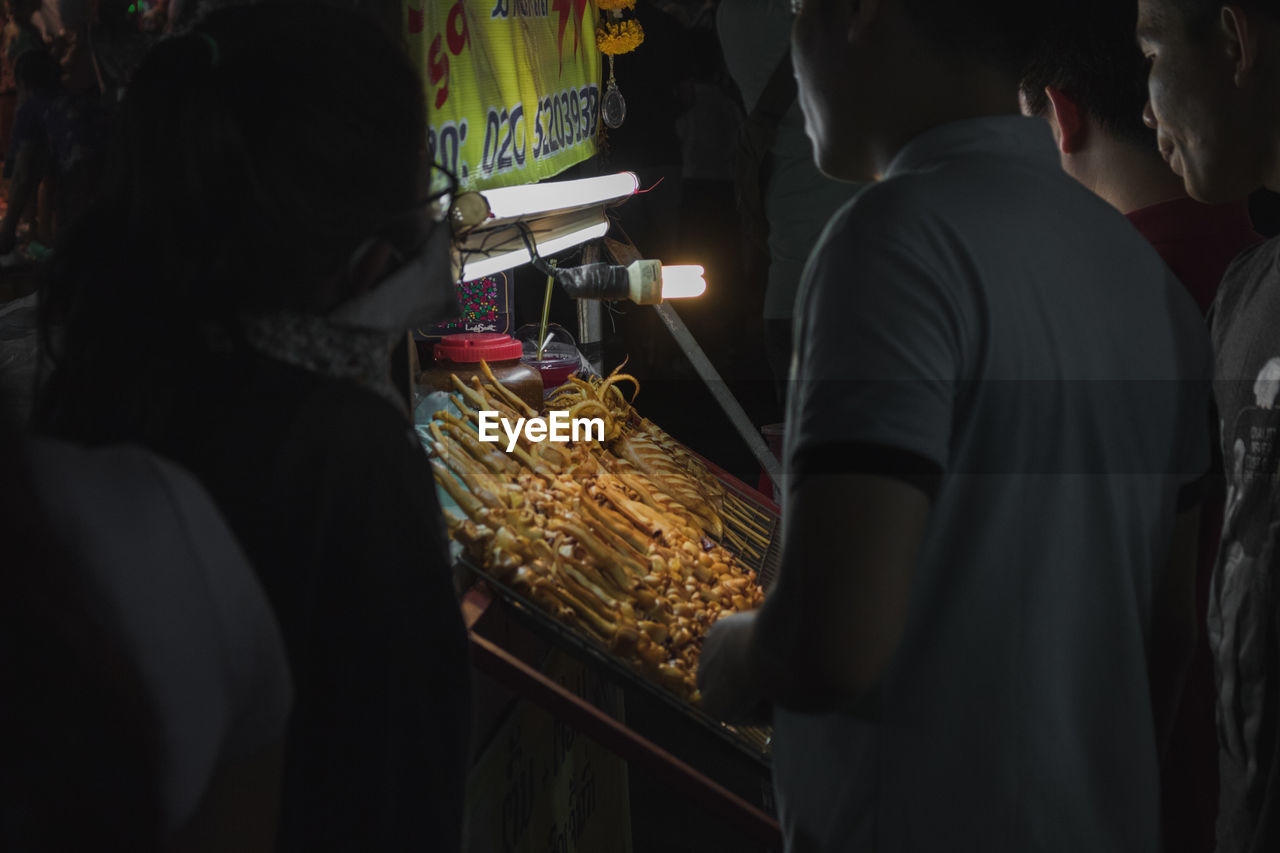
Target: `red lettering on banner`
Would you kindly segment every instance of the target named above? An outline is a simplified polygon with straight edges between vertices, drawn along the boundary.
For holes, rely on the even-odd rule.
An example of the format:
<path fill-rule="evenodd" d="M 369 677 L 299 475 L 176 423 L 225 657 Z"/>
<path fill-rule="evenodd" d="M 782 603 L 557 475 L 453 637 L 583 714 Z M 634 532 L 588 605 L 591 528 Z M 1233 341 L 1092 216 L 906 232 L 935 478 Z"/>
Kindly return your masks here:
<path fill-rule="evenodd" d="M 441 36 L 437 34 L 431 43 L 428 56 L 429 83 L 434 86 L 443 82 L 436 94 L 435 106 L 437 110 L 442 108 L 448 98 L 449 63 L 447 55 L 441 50 Z"/>
<path fill-rule="evenodd" d="M 450 10 L 447 20 L 446 29 L 448 44 L 450 52 L 457 56 L 470 43 L 464 4 L 459 0 Z"/>
<path fill-rule="evenodd" d="M 458 0 L 450 10 L 446 19 L 444 37 L 447 44 L 448 55 L 442 47 L 442 35 L 438 34 L 432 40 L 428 54 L 428 81 L 431 86 L 439 86 L 434 100 L 435 108 L 440 110 L 448 100 L 449 92 L 450 67 L 448 54 L 459 55 L 470 43 L 464 0 Z"/>
<path fill-rule="evenodd" d="M 558 15 L 558 36 L 559 70 L 563 72 L 563 41 L 565 30 L 570 18 L 574 25 L 574 34 L 573 55 L 577 56 L 582 33 L 582 25 L 587 5 L 587 0 L 553 0 L 552 9 Z"/>

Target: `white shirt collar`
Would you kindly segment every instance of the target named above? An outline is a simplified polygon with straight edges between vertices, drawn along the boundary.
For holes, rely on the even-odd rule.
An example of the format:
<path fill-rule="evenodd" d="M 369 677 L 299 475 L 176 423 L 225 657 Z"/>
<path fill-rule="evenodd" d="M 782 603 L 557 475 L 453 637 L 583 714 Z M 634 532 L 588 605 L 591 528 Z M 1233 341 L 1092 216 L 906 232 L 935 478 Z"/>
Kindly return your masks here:
<path fill-rule="evenodd" d="M 922 170 L 945 160 L 974 155 L 1040 160 L 1049 168 L 1061 168 L 1049 124 L 1043 118 L 1014 115 L 999 115 L 959 120 L 936 126 L 918 135 L 904 146 L 893 159 L 884 174 L 885 179 L 907 172 Z"/>

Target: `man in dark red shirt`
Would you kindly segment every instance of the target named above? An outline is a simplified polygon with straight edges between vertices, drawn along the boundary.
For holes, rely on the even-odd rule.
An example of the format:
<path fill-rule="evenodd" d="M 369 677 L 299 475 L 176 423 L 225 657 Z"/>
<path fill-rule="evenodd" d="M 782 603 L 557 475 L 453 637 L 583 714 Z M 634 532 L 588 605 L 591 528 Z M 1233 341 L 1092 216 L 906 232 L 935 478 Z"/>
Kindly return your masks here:
<path fill-rule="evenodd" d="M 1254 230 L 1249 214 L 1247 200 L 1220 205 L 1208 205 L 1184 196 L 1127 211 L 1127 217 L 1159 253 L 1206 314 L 1213 302 L 1227 266 L 1241 251 L 1263 239 Z M 1152 149 L 1156 162 L 1168 171 L 1157 151 Z"/>
<path fill-rule="evenodd" d="M 1056 26 L 1022 81 L 1021 96 L 1024 113 L 1045 117 L 1051 124 L 1065 170 L 1125 215 L 1153 246 L 1207 314 L 1228 265 L 1242 251 L 1262 239 L 1254 231 L 1245 201 L 1207 206 L 1188 197 L 1182 179 L 1173 173 L 1158 151 L 1155 132 L 1144 125 L 1142 115 L 1147 96 L 1147 69 L 1135 40 L 1137 5 L 1113 0 L 1088 0 L 1072 8 L 1073 20 L 1054 22 Z M 1213 665 L 1205 629 L 1209 589 L 1222 521 L 1223 497 L 1220 483 L 1212 489 L 1203 506 L 1197 569 L 1197 622 L 1201 629 L 1162 771 L 1164 850 L 1203 853 L 1213 850 L 1218 794 L 1217 742 L 1215 733 Z"/>
<path fill-rule="evenodd" d="M 1154 246 L 1206 313 L 1228 264 L 1244 249 L 1261 240 L 1250 222 L 1246 200 L 1220 205 L 1206 205 L 1189 198 L 1182 182 L 1160 155 L 1154 131 L 1144 125 L 1141 114 L 1147 98 L 1145 62 L 1135 43 L 1136 5 L 1108 0 L 1085 0 L 1084 6 L 1073 6 L 1074 20 L 1055 22 L 1055 30 L 1022 80 L 1021 95 L 1024 113 L 1047 118 L 1058 142 L 1065 170 L 1125 215 Z"/>

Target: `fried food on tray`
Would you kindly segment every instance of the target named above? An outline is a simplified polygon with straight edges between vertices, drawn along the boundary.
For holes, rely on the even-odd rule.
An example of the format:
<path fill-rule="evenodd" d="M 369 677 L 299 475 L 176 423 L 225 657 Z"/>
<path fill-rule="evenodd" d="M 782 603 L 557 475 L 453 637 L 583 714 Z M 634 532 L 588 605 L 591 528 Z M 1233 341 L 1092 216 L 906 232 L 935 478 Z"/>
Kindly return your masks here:
<path fill-rule="evenodd" d="M 711 474 L 701 460 L 692 455 L 661 428 L 647 419 L 640 418 L 640 430 L 695 482 L 717 512 L 722 509 L 725 493 L 724 485 Z"/>
<path fill-rule="evenodd" d="M 677 444 L 668 434 L 646 419 L 640 419 L 638 428 L 631 423 L 635 414 L 632 404 L 640 385 L 634 377 L 620 373 L 624 363 L 603 380 L 593 377 L 589 381 L 573 377 L 553 395 L 549 403 L 552 408 L 566 408 L 572 417 L 603 417 L 606 443 L 615 455 L 628 461 L 656 486 L 659 492 L 671 497 L 694 516 L 703 532 L 717 539 L 723 536 L 722 506 L 725 493 L 723 486 L 702 463 Z M 625 399 L 619 387 L 624 382 L 634 386 L 631 400 Z"/>
<path fill-rule="evenodd" d="M 635 379 L 615 372 L 605 380 L 579 383 L 551 400 L 551 408 L 579 408 L 576 416 L 606 418 L 605 442 L 529 442 L 522 436 L 511 454 L 477 440 L 478 410 L 524 411 L 493 382 L 468 385 L 454 378 L 455 400 L 465 419 L 441 411 L 429 428 L 433 470 L 440 485 L 456 501 L 467 517 L 449 519 L 451 534 L 474 561 L 558 619 L 596 638 L 659 684 L 696 703 L 696 659 L 708 627 L 724 613 L 757 608 L 764 598 L 754 571 L 744 571 L 731 551 L 703 535 L 722 529 L 715 501 L 690 473 L 693 456 L 679 462 L 662 446 L 675 447 L 669 436 L 652 426 L 631 427 L 632 409 L 616 386 Z"/>

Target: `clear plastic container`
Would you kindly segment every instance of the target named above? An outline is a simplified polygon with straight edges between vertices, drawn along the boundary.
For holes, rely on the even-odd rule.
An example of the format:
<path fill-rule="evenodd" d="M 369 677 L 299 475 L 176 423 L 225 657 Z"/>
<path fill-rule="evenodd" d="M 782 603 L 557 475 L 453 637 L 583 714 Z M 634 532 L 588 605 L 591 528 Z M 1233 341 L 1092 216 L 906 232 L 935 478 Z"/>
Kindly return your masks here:
<path fill-rule="evenodd" d="M 522 362 L 538 371 L 542 378 L 545 390 L 549 392 L 566 382 L 568 378 L 581 368 L 582 357 L 572 336 L 561 326 L 554 324 L 548 325 L 548 338 L 539 359 L 537 338 L 540 330 L 538 324 L 529 324 L 516 331 L 515 336 L 523 345 Z"/>

